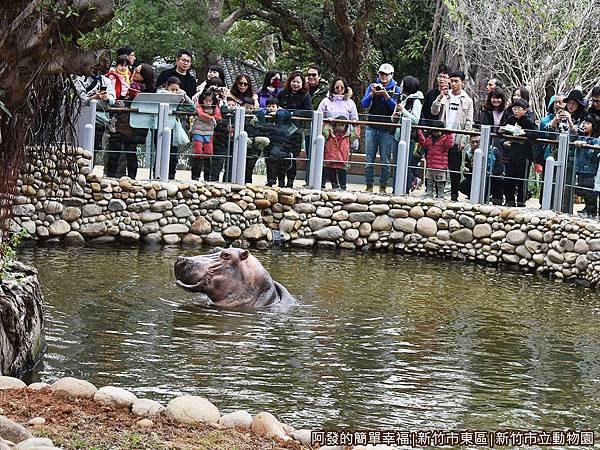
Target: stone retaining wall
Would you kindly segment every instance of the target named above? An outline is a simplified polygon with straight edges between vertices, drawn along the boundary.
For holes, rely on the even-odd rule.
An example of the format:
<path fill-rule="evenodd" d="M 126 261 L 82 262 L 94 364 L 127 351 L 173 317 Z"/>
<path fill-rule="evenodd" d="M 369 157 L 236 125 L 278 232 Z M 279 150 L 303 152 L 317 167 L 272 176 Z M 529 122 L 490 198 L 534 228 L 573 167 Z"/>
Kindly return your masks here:
<path fill-rule="evenodd" d="M 598 222 L 553 212 L 439 201 L 404 196 L 400 197 L 347 192 L 323 192 L 197 182 L 186 183 L 100 179 L 88 171 L 89 153 L 77 150 L 77 163 L 82 171 L 70 176 L 71 185 L 54 183 L 51 190 L 39 175 L 44 171 L 34 167 L 20 179 L 13 229 L 26 228 L 37 240 L 104 244 L 112 242 L 165 244 L 254 246 L 264 249 L 272 244 L 273 230 L 280 230 L 286 245 L 335 249 L 393 251 L 451 257 L 457 259 L 516 265 L 558 278 L 577 278 L 595 285 L 600 278 L 600 226 Z"/>

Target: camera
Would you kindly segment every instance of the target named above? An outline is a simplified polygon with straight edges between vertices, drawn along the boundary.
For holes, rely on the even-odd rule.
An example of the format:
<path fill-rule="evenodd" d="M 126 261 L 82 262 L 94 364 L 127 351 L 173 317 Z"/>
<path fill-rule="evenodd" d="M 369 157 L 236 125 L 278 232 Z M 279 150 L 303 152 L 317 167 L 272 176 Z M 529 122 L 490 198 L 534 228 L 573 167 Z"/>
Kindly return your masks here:
<path fill-rule="evenodd" d="M 380 84 L 376 84 L 375 86 L 374 84 L 373 90 L 377 92 L 380 92 L 384 90 L 384 87 Z"/>

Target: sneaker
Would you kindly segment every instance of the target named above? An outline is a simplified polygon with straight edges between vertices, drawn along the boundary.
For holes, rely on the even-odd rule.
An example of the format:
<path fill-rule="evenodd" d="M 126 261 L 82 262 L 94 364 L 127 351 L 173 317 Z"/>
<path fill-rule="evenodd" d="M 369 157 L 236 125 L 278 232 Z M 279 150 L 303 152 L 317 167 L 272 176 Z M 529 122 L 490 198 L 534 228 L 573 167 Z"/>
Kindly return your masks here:
<path fill-rule="evenodd" d="M 387 185 L 385 184 L 381 184 L 379 188 L 379 192 L 382 193 L 387 193 Z"/>
<path fill-rule="evenodd" d="M 414 190 L 418 189 L 421 183 L 421 179 L 418 177 L 414 177 L 411 188 L 411 190 L 415 191 Z"/>
<path fill-rule="evenodd" d="M 366 187 L 366 192 L 373 192 L 373 185 L 371 184 L 367 184 Z"/>

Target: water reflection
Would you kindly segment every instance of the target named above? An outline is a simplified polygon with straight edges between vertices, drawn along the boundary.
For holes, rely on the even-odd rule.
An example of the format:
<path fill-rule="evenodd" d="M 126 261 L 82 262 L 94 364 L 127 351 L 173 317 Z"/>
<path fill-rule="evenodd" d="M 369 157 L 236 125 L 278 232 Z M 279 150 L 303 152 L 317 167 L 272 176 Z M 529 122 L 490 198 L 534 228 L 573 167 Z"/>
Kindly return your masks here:
<path fill-rule="evenodd" d="M 98 386 L 110 384 L 126 387 L 145 397 L 163 400 L 185 393 L 207 396 L 224 412 L 239 408 L 271 411 L 295 426 L 372 428 L 403 427 L 452 429 L 549 428 L 574 427 L 596 429 L 600 424 L 600 414 L 596 407 L 600 400 L 600 308 L 595 292 L 518 273 L 502 273 L 492 268 L 395 255 L 269 251 L 255 253 L 275 278 L 301 299 L 299 305 L 284 313 L 217 310 L 206 305 L 202 299 L 175 286 L 172 265 L 178 255 L 194 253 L 180 248 L 152 249 L 60 248 L 24 248 L 20 258 L 37 266 L 46 301 L 48 354 L 33 378 L 48 382 L 67 375 L 88 379 Z"/>

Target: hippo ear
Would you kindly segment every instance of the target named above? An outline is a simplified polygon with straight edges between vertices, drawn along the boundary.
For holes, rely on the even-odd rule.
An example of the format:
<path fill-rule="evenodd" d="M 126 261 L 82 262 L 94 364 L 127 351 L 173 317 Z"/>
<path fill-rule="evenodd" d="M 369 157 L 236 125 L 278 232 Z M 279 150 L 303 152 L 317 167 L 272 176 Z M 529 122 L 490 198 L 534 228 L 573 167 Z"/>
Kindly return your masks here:
<path fill-rule="evenodd" d="M 240 253 L 240 260 L 244 260 L 248 258 L 249 254 L 249 251 L 245 250 Z"/>

